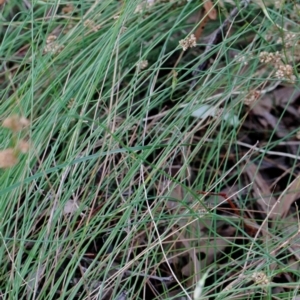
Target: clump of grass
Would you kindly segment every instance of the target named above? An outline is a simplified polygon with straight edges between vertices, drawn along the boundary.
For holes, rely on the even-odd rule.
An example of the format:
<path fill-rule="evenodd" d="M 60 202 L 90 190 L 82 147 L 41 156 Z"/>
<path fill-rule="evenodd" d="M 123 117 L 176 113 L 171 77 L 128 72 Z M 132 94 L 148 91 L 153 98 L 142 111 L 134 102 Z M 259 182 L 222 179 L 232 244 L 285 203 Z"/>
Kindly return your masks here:
<path fill-rule="evenodd" d="M 71 1 L 67 4 L 60 1 L 10 1 L 5 4 L 2 14 L 0 57 L 4 58 L 1 65 L 1 116 L 12 114 L 1 126 L 3 140 L 0 155 L 0 165 L 9 169 L 1 173 L 0 233 L 2 238 L 0 291 L 4 298 L 57 299 L 191 299 L 197 283 L 201 282 L 201 292 L 196 294 L 210 299 L 247 298 L 250 290 L 255 296 L 271 294 L 274 285 L 278 295 L 288 297 L 297 290 L 295 286 L 300 273 L 294 269 L 296 251 L 282 242 L 282 233 L 292 244 L 298 231 L 294 226 L 297 214 L 292 213 L 283 221 L 271 217 L 262 207 L 270 207 L 263 176 L 259 177 L 273 156 L 283 152 L 281 143 L 289 143 L 299 130 L 294 127 L 290 134 L 276 136 L 280 122 L 286 112 L 279 111 L 273 128 L 265 127 L 261 130 L 252 110 L 266 94 L 278 87 L 274 82 L 298 85 L 297 58 L 287 60 L 285 43 L 267 39 L 267 34 L 284 20 L 293 32 L 295 24 L 291 5 L 285 4 L 279 12 L 272 6 L 268 8 L 270 20 L 254 2 L 232 23 L 227 35 L 207 53 L 203 55 L 208 36 L 218 28 L 232 6 L 224 2 L 215 20 L 210 20 L 197 42 L 194 33 L 201 21 L 199 13 L 206 14 L 203 1 Z M 192 72 L 203 60 L 209 60 L 209 67 L 195 77 Z M 289 174 L 297 171 L 297 152 L 288 162 Z M 267 220 L 274 223 L 273 227 L 259 227 Z M 277 196 L 286 189 L 278 184 Z M 284 183 L 288 186 L 295 178 L 291 176 Z M 20 154 L 28 149 L 33 150 L 25 157 Z M 22 115 L 12 115 L 17 106 Z M 257 183 L 256 178 L 260 178 L 260 187 L 251 189 Z M 257 145 L 257 137 L 262 137 L 263 144 Z M 266 61 L 266 52 L 273 58 Z M 30 116 L 30 123 L 21 116 Z M 229 207 L 227 197 L 235 206 Z M 195 80 L 196 84 L 193 90 L 190 84 Z M 26 124 L 27 132 L 20 131 Z M 277 27 L 277 36 L 283 32 Z"/>

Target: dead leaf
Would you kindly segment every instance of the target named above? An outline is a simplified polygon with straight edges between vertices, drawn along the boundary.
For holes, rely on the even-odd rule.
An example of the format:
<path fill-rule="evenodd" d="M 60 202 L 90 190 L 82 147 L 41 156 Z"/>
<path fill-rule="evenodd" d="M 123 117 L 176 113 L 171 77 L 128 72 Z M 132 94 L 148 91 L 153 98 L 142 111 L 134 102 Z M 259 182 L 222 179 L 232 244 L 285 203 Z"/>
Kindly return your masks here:
<path fill-rule="evenodd" d="M 272 93 L 267 93 L 253 106 L 252 110 L 253 114 L 264 118 L 259 120 L 261 124 L 265 127 L 270 126 L 275 129 L 278 137 L 285 137 L 289 131 L 281 121 L 279 124 L 278 118 L 271 113 L 271 109 L 275 107 L 281 107 L 288 111 L 288 112 L 298 118 L 298 113 L 296 109 L 289 104 L 294 103 L 296 99 L 300 96 L 300 90 L 293 87 L 284 87 L 282 88 L 278 88 L 271 92 Z"/>
<path fill-rule="evenodd" d="M 205 1 L 203 6 L 205 10 L 205 11 L 211 20 L 216 20 L 217 18 L 217 12 L 215 8 L 214 9 L 214 5 L 211 0 L 206 0 L 208 1 Z"/>
<path fill-rule="evenodd" d="M 205 16 L 201 19 L 200 23 L 195 31 L 194 35 L 195 35 L 197 41 L 199 39 L 202 34 L 203 31 L 209 19 L 209 16 L 207 15 Z"/>
<path fill-rule="evenodd" d="M 290 86 L 289 87 L 285 87 L 276 89 L 274 90 L 271 97 L 272 97 L 276 106 L 281 106 L 285 107 L 289 102 L 289 104 L 294 103 L 294 102 L 300 95 L 300 90 Z"/>
<path fill-rule="evenodd" d="M 258 168 L 255 164 L 251 163 L 249 163 L 245 169 L 246 172 L 250 180 L 253 184 L 253 193 L 255 198 L 257 198 L 257 202 L 266 214 L 268 214 L 273 206 L 275 205 L 276 201 L 276 200 L 273 196 L 268 184 L 267 183 L 261 175 L 258 170 Z"/>
<path fill-rule="evenodd" d="M 285 217 L 290 209 L 291 205 L 300 197 L 300 175 L 298 175 L 287 187 L 281 194 L 272 208 L 272 216 L 270 216 L 274 219 L 275 217 L 279 218 L 285 218 Z M 274 224 L 276 223 L 275 221 Z"/>
<path fill-rule="evenodd" d="M 206 0 L 208 1 L 205 1 L 203 6 L 204 10 L 204 13 L 202 14 L 202 18 L 194 34 L 196 38 L 196 40 L 198 40 L 202 34 L 205 27 L 209 20 L 216 20 L 217 16 L 217 12 L 211 0 Z"/>

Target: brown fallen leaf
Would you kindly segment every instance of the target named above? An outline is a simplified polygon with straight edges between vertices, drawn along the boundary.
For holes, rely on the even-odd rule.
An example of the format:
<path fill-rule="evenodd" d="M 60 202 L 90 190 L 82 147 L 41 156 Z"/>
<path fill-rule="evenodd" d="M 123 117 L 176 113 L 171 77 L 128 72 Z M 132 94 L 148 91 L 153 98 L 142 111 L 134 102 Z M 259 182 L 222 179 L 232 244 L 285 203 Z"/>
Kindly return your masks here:
<path fill-rule="evenodd" d="M 209 19 L 209 16 L 207 15 L 205 16 L 204 16 L 202 20 L 201 20 L 199 25 L 195 31 L 194 35 L 195 35 L 197 41 L 199 39 L 202 34 L 203 31 Z"/>
<path fill-rule="evenodd" d="M 217 16 L 217 12 L 215 8 L 214 9 L 214 5 L 211 0 L 206 0 L 208 1 L 205 1 L 203 6 L 205 10 L 205 11 L 211 20 L 216 20 Z"/>
<path fill-rule="evenodd" d="M 252 181 L 253 185 L 253 194 L 256 199 L 257 197 L 257 202 L 266 214 L 268 214 L 273 206 L 276 204 L 276 200 L 273 196 L 268 184 L 267 183 L 261 175 L 258 170 L 258 168 L 255 164 L 251 163 L 249 163 L 245 169 L 246 172 L 250 180 Z M 272 213 L 271 216 L 273 216 Z"/>
<path fill-rule="evenodd" d="M 270 126 L 276 130 L 276 134 L 281 138 L 286 136 L 289 131 L 285 126 L 283 122 L 279 122 L 277 117 L 275 117 L 270 111 L 275 107 L 280 107 L 284 109 L 297 118 L 298 114 L 297 110 L 290 104 L 294 103 L 300 95 L 300 91 L 294 87 L 288 86 L 289 87 L 277 88 L 273 91 L 262 96 L 256 103 L 252 108 L 252 113 L 257 116 L 261 117 L 259 121 L 264 127 Z"/>
<path fill-rule="evenodd" d="M 272 213 L 271 217 L 274 219 L 275 217 L 280 218 L 285 218 L 292 204 L 299 198 L 300 198 L 300 175 L 298 175 L 287 187 L 280 195 L 275 203 L 272 208 Z M 276 223 L 275 221 L 274 224 Z"/>
<path fill-rule="evenodd" d="M 203 6 L 202 13 L 199 14 L 203 17 L 202 18 L 194 34 L 196 38 L 196 40 L 198 40 L 202 34 L 205 27 L 209 20 L 216 20 L 217 16 L 217 12 L 211 0 L 206 0 L 208 1 L 205 1 Z"/>

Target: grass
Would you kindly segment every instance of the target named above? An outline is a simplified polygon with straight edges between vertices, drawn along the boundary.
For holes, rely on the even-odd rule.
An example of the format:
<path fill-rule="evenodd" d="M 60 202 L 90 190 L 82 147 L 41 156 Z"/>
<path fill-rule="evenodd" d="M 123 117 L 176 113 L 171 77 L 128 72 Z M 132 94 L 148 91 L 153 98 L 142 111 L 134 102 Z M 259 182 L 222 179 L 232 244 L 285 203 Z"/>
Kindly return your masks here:
<path fill-rule="evenodd" d="M 300 12 L 287 0 L 279 10 L 272 5 L 267 7 L 267 15 L 255 1 L 237 17 L 228 35 L 208 53 L 214 56 L 207 70 L 198 75 L 196 88 L 191 90 L 192 73 L 196 66 L 207 57 L 202 56 L 208 35 L 219 26 L 233 7 L 225 1 L 214 1 L 219 18 L 209 21 L 195 47 L 189 49 L 181 55 L 179 41 L 189 36 L 199 24 L 203 1 L 176 2 L 160 1 L 136 14 L 138 1 L 31 1 L 10 0 L 2 7 L 0 29 L 1 39 L 0 56 L 1 112 L 2 120 L 16 114 L 30 119 L 30 126 L 24 131 L 16 133 L 1 127 L 1 149 L 13 147 L 18 139 L 29 139 L 31 146 L 27 154 L 18 154 L 20 161 L 13 167 L 1 170 L 0 193 L 1 201 L 0 212 L 1 256 L 0 289 L 2 299 L 193 299 L 194 289 L 203 276 L 208 276 L 200 285 L 199 299 L 297 299 L 299 292 L 298 216 L 297 209 L 298 189 L 286 189 L 290 184 L 297 181 L 299 153 L 296 137 L 300 124 L 293 113 L 298 103 L 293 95 L 299 90 L 297 58 L 292 61 L 296 78 L 293 84 L 286 78 L 276 78 L 273 63 L 261 64 L 259 56 L 262 51 L 274 52 L 282 49 L 289 56 L 285 47 L 275 42 L 286 33 L 279 28 L 274 28 L 274 23 L 296 33 L 299 27 L 294 17 Z M 278 80 L 280 87 L 295 88 L 283 105 L 273 104 L 273 109 L 259 108 L 263 115 L 253 112 L 256 104 L 244 105 L 250 91 L 260 91 L 262 97 L 278 90 Z M 242 210 L 237 215 L 224 198 L 217 195 L 206 196 L 196 191 L 224 193 Z M 271 214 L 280 196 L 296 198 L 283 198 L 282 203 L 289 203 L 280 219 Z M 142 70 L 136 66 L 146 59 L 149 65 Z M 236 55 L 247 58 L 248 66 L 238 61 Z M 204 118 L 203 107 L 210 107 L 210 116 Z M 272 127 L 262 118 L 266 115 L 273 120 Z"/>

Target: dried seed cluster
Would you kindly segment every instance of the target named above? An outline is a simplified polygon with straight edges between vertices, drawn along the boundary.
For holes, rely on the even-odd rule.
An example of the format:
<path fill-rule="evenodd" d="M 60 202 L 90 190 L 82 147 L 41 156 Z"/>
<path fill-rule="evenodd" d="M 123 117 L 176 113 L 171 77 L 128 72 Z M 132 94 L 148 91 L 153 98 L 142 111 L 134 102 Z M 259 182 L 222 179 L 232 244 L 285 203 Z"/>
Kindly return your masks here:
<path fill-rule="evenodd" d="M 275 68 L 275 76 L 279 79 L 288 81 L 292 83 L 294 83 L 296 79 L 296 76 L 294 75 L 293 68 L 290 64 L 287 64 L 283 63 L 283 58 L 281 54 L 278 51 L 274 53 L 270 52 L 262 51 L 259 56 L 260 60 L 261 63 L 270 64 Z"/>
<path fill-rule="evenodd" d="M 148 60 L 143 60 L 139 61 L 136 65 L 139 72 L 140 71 L 146 68 L 147 68 L 148 64 Z"/>
<path fill-rule="evenodd" d="M 286 33 L 285 33 L 283 37 L 278 38 L 277 43 L 283 46 L 285 50 L 285 57 L 287 61 L 292 62 L 296 61 L 300 61 L 300 44 L 299 33 L 298 35 L 294 33 L 288 32 Z"/>
<path fill-rule="evenodd" d="M 185 5 L 187 0 L 144 0 L 139 4 L 137 5 L 134 13 L 141 13 L 144 11 L 148 10 L 155 5 L 161 4 L 164 3 L 171 3 L 175 6 L 177 7 L 180 6 Z"/>
<path fill-rule="evenodd" d="M 102 27 L 100 25 L 96 25 L 94 21 L 89 19 L 87 19 L 84 23 L 84 27 L 85 27 L 95 32 L 100 31 L 98 30 Z"/>
<path fill-rule="evenodd" d="M 29 126 L 29 122 L 25 117 L 21 117 L 17 115 L 12 115 L 4 120 L 2 124 L 2 127 L 10 129 L 12 132 L 16 133 L 24 129 L 28 126 Z"/>
<path fill-rule="evenodd" d="M 272 28 L 266 38 L 269 42 L 274 41 L 278 45 L 282 47 L 282 51 L 280 52 L 278 51 L 273 53 L 265 52 L 260 53 L 260 61 L 264 63 L 271 64 L 275 67 L 275 76 L 282 80 L 286 80 L 294 84 L 296 77 L 294 74 L 292 65 L 300 61 L 300 43 L 299 34 L 297 33 L 286 31 L 280 33 L 280 37 L 278 37 L 278 28 Z"/>
<path fill-rule="evenodd" d="M 179 41 L 180 46 L 182 47 L 183 51 L 185 51 L 189 48 L 197 46 L 196 45 L 196 38 L 194 34 L 191 34 L 190 36 L 184 39 Z"/>
<path fill-rule="evenodd" d="M 27 153 L 30 147 L 29 143 L 25 140 L 22 139 L 18 141 L 16 135 L 23 130 L 29 126 L 30 124 L 29 120 L 24 117 L 16 115 L 12 115 L 4 120 L 1 127 L 9 129 L 13 135 L 12 141 L 15 147 L 5 149 L 0 151 L 0 168 L 8 168 L 12 167 L 17 164 L 19 160 L 18 155 L 20 153 Z"/>
<path fill-rule="evenodd" d="M 18 163 L 18 159 L 16 151 L 12 148 L 7 148 L 9 149 L 1 150 L 0 153 L 0 168 L 8 168 L 12 167 Z"/>
<path fill-rule="evenodd" d="M 134 13 L 142 13 L 145 9 L 149 9 L 150 8 L 153 6 L 154 6 L 155 2 L 154 0 L 146 0 L 148 1 L 144 1 L 143 3 L 137 5 L 137 6 Z"/>
<path fill-rule="evenodd" d="M 235 55 L 235 58 L 238 63 L 240 63 L 244 65 L 248 65 L 248 61 L 253 57 L 248 57 L 244 55 Z"/>
<path fill-rule="evenodd" d="M 248 94 L 244 99 L 244 104 L 248 106 L 249 106 L 256 102 L 259 98 L 261 94 L 260 92 L 256 90 L 253 90 L 248 93 Z"/>
<path fill-rule="evenodd" d="M 269 64 L 273 64 L 276 67 L 278 67 L 279 63 L 280 65 L 282 60 L 281 54 L 277 51 L 273 53 L 271 52 L 264 51 L 259 54 L 259 58 L 261 63 Z"/>
<path fill-rule="evenodd" d="M 64 14 L 68 14 L 73 12 L 74 10 L 74 6 L 72 4 L 68 4 L 62 8 L 62 13 Z"/>
<path fill-rule="evenodd" d="M 251 277 L 252 279 L 255 283 L 255 284 L 259 284 L 268 285 L 270 282 L 267 276 L 264 272 L 256 272 L 254 273 L 253 273 Z"/>
<path fill-rule="evenodd" d="M 44 54 L 49 53 L 53 54 L 54 55 L 59 53 L 64 49 L 64 45 L 59 44 L 56 40 L 57 40 L 57 36 L 53 35 L 49 35 L 46 41 L 46 44 L 44 48 Z"/>

